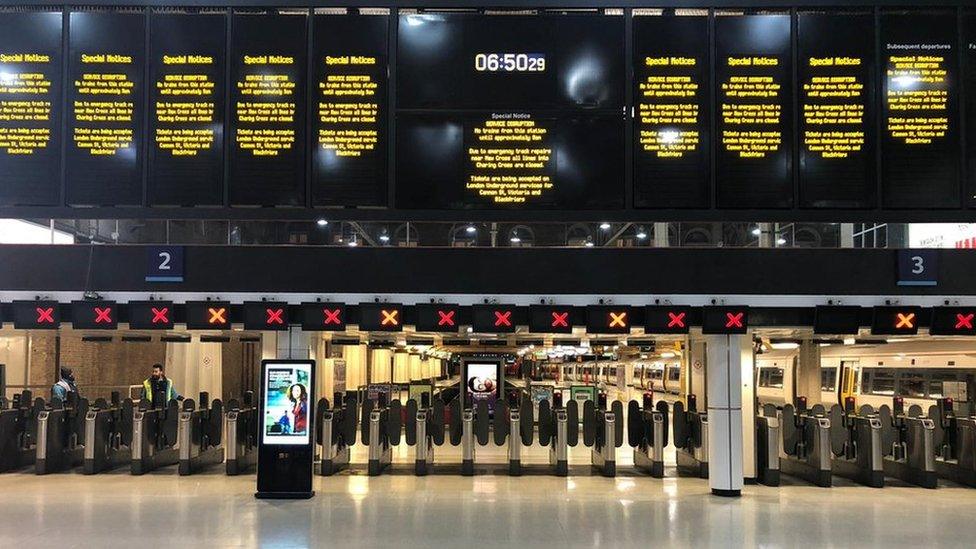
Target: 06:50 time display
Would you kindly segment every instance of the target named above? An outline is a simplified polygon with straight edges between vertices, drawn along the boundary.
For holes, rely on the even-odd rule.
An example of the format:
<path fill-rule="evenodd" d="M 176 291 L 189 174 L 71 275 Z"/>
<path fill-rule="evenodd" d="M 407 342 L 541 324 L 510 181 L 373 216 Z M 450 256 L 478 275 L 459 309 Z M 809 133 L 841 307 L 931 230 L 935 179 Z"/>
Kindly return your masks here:
<path fill-rule="evenodd" d="M 544 72 L 546 68 L 546 59 L 544 54 L 536 53 L 477 53 L 474 58 L 475 70 L 479 72 Z"/>

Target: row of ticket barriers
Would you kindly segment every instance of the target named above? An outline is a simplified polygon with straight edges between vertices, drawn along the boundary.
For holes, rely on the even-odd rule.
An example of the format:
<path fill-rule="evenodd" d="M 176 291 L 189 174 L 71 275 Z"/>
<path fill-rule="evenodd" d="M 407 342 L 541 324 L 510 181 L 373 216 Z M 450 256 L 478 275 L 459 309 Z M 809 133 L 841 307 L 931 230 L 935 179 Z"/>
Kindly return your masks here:
<path fill-rule="evenodd" d="M 670 442 L 675 446 L 678 476 L 708 477 L 708 416 L 698 409 L 694 395 L 671 405 L 646 393 L 641 402 L 630 401 L 624 416 L 624 403 L 600 394 L 596 400 L 562 402 L 560 394 L 536 404 L 526 395 L 511 395 L 491 408 L 485 400 L 463 405 L 457 397 L 448 404 L 427 394 L 403 404 L 382 394 L 359 403 L 354 395 L 336 394 L 332 402 L 321 398 L 316 408 L 315 441 L 320 448 L 318 474 L 328 476 L 349 467 L 351 447 L 358 442 L 368 448 L 367 474 L 379 475 L 391 465 L 393 447 L 404 443 L 412 449 L 412 469 L 417 476 L 434 471 L 436 449 L 447 444 L 461 447 L 460 475 L 474 475 L 478 469 L 478 448 L 490 445 L 507 447 L 507 471 L 514 476 L 533 469 L 564 477 L 569 474 L 569 447 L 588 446 L 593 469 L 604 476 L 616 476 L 617 451 L 627 444 L 632 449 L 635 468 L 653 477 L 664 477 L 664 451 Z M 24 391 L 9 402 L 0 401 L 0 473 L 33 467 L 38 475 L 80 468 L 89 475 L 126 467 L 136 476 L 175 464 L 179 475 L 189 475 L 223 463 L 227 475 L 247 473 L 255 467 L 260 423 L 251 392 L 225 406 L 202 392 L 198 400 L 171 401 L 164 407 L 156 408 L 114 395 L 109 399 L 44 400 Z M 763 406 L 756 420 L 758 482 L 778 486 L 781 474 L 798 477 L 820 486 L 832 486 L 834 477 L 843 477 L 868 486 L 883 487 L 887 477 L 927 488 L 937 488 L 939 477 L 976 487 L 976 416 L 954 412 L 952 399 L 941 399 L 924 415 L 921 406 L 905 407 L 900 396 L 876 410 L 867 404 L 857 408 L 853 399 L 847 399 L 844 406 L 808 406 L 801 396 L 793 406 Z M 548 449 L 548 463 L 527 463 L 525 449 L 536 443 Z M 446 471 L 458 466 L 441 464 Z"/>
<path fill-rule="evenodd" d="M 164 407 L 152 408 L 143 400 L 136 407 L 131 399 L 122 400 L 116 392 L 107 400 L 100 398 L 92 402 L 69 393 L 67 400 L 32 398 L 30 391 L 25 391 L 8 402 L 0 402 L 0 473 L 33 467 L 38 475 L 65 471 L 81 467 L 84 474 L 96 474 L 128 466 L 135 476 L 176 464 L 179 475 L 188 475 L 219 464 L 224 464 L 228 475 L 241 474 L 253 468 L 257 458 L 258 419 L 252 393 L 247 393 L 242 401 L 230 400 L 225 414 L 223 403 L 218 399 L 211 401 L 207 393 L 200 393 L 199 400 L 185 399 L 182 403 L 172 400 Z"/>
<path fill-rule="evenodd" d="M 800 396 L 794 405 L 788 404 L 780 408 L 765 404 L 756 420 L 758 479 L 761 484 L 779 485 L 781 473 L 800 478 L 819 486 L 832 487 L 834 477 L 842 477 L 870 487 L 884 487 L 888 478 L 927 488 L 937 488 L 939 477 L 976 487 L 976 416 L 955 414 L 951 398 L 940 399 L 924 414 L 921 406 L 913 405 L 906 409 L 902 397 L 893 397 L 892 406 L 882 405 L 876 411 L 870 404 L 857 407 L 853 397 L 847 398 L 843 407 L 836 403 L 829 410 L 819 404 L 808 407 L 806 398 Z"/>

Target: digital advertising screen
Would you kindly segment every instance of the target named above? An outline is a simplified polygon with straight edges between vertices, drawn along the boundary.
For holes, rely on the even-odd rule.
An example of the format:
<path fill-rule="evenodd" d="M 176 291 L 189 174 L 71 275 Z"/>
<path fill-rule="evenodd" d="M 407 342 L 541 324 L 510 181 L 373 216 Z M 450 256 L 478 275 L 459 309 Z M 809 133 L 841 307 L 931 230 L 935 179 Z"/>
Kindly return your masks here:
<path fill-rule="evenodd" d="M 300 15 L 259 15 L 235 14 L 232 19 L 231 50 L 227 58 L 231 68 L 231 114 L 228 152 L 230 199 L 232 205 L 281 206 L 304 206 L 306 197 L 305 163 L 307 46 L 306 37 L 307 18 Z"/>
<path fill-rule="evenodd" d="M 716 106 L 715 167 L 718 206 L 722 208 L 785 208 L 793 205 L 792 148 L 792 121 L 793 117 L 791 25 L 790 15 L 741 15 L 719 16 L 715 18 L 715 96 Z"/>
<path fill-rule="evenodd" d="M 70 17 L 67 94 L 67 126 L 65 160 L 65 184 L 68 204 L 92 206 L 141 205 L 143 201 L 143 173 L 144 141 L 146 16 L 139 13 L 105 12 L 71 12 Z"/>
<path fill-rule="evenodd" d="M 0 172 L 2 179 L 0 186 L 0 205 L 11 206 L 57 205 L 60 201 L 61 163 L 62 25 L 62 13 L 0 13 L 0 83 Z"/>
<path fill-rule="evenodd" d="M 224 194 L 224 124 L 226 88 L 225 81 L 226 19 L 224 15 L 153 14 L 150 20 L 150 126 L 148 196 L 150 205 L 222 205 Z"/>
<path fill-rule="evenodd" d="M 467 362 L 465 366 L 465 406 L 476 407 L 479 401 L 487 401 L 489 410 L 493 410 L 495 403 L 499 397 L 501 389 L 499 375 L 500 368 L 498 362 Z"/>
<path fill-rule="evenodd" d="M 317 206 L 385 206 L 388 202 L 388 111 L 387 106 L 389 17 L 378 15 L 316 15 L 313 22 L 312 73 L 314 80 L 314 94 L 312 118 L 312 203 Z"/>
<path fill-rule="evenodd" d="M 877 79 L 874 39 L 874 14 L 802 14 L 798 15 L 798 87 L 800 111 L 799 116 L 799 181 L 800 205 L 806 207 L 866 208 L 875 206 L 877 197 L 875 107 L 875 83 Z"/>
<path fill-rule="evenodd" d="M 954 11 L 938 12 L 885 13 L 881 17 L 881 38 L 884 75 L 882 93 L 883 120 L 881 141 L 883 206 L 890 208 L 923 208 L 956 207 L 960 206 L 959 119 L 957 114 L 958 62 L 958 24 Z"/>
<path fill-rule="evenodd" d="M 261 432 L 263 445 L 309 445 L 311 441 L 310 434 L 311 417 L 310 408 L 314 398 L 312 380 L 313 362 L 303 363 L 277 363 L 270 361 L 263 363 L 263 381 L 262 410 L 264 415 Z"/>
<path fill-rule="evenodd" d="M 709 201 L 711 144 L 710 139 L 709 63 L 708 18 L 703 16 L 649 16 L 634 18 L 634 48 L 635 100 L 634 143 L 635 167 L 634 198 L 636 207 L 708 207 Z"/>

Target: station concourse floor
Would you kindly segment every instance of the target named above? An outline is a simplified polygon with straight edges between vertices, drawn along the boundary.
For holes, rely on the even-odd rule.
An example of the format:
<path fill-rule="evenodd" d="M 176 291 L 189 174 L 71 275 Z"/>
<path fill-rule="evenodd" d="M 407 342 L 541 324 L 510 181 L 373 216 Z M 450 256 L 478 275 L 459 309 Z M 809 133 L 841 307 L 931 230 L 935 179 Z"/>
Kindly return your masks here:
<path fill-rule="evenodd" d="M 314 477 L 315 498 L 298 501 L 256 500 L 254 475 L 226 477 L 221 468 L 193 476 L 179 478 L 173 466 L 136 478 L 125 469 L 90 477 L 77 472 L 38 476 L 29 471 L 1 475 L 0 547 L 81 547 L 350 547 L 444 548 L 501 547 L 652 547 L 663 544 L 679 547 L 832 547 L 877 546 L 899 547 L 972 546 L 976 535 L 976 521 L 972 521 L 976 490 L 946 483 L 935 491 L 901 485 L 873 489 L 838 480 L 834 489 L 819 488 L 785 477 L 781 488 L 746 485 L 741 499 L 712 496 L 706 480 L 679 478 L 669 466 L 666 479 L 655 479 L 634 471 L 630 451 L 619 452 L 617 478 L 604 478 L 591 473 L 587 448 L 572 448 L 570 478 L 559 478 L 543 474 L 544 468 L 519 478 L 504 474 L 505 448 L 478 448 L 478 476 L 464 478 L 451 471 L 460 461 L 456 447 L 440 447 L 436 453 L 442 471 L 426 477 L 413 477 L 406 451 L 399 446 L 389 473 L 369 478 L 364 472 L 365 448 L 356 445 L 351 469 L 333 477 Z M 528 453 L 527 462 L 545 464 L 548 452 L 536 444 Z"/>

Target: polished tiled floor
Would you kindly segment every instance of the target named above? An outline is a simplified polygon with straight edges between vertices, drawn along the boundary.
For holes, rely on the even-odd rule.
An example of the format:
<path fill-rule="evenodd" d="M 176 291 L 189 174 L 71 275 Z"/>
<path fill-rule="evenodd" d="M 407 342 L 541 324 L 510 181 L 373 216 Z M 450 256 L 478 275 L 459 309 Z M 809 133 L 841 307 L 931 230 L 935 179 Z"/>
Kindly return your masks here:
<path fill-rule="evenodd" d="M 621 455 L 621 476 L 611 479 L 589 475 L 587 453 L 578 447 L 572 457 L 574 475 L 565 479 L 536 474 L 515 479 L 495 472 L 472 477 L 438 474 L 420 478 L 412 476 L 406 463 L 396 464 L 392 474 L 370 478 L 358 467 L 332 478 L 315 477 L 316 498 L 306 501 L 260 501 L 253 498 L 254 476 L 226 477 L 218 472 L 179 478 L 171 468 L 138 478 L 122 472 L 93 477 L 73 473 L 40 477 L 24 473 L 0 475 L 0 547 L 301 547 L 305 546 L 426 548 L 473 547 L 652 547 L 664 545 L 683 547 L 766 546 L 816 547 L 887 546 L 891 547 L 972 546 L 976 537 L 973 510 L 976 506 L 976 490 L 947 484 L 934 491 L 902 486 L 873 489 L 842 483 L 831 489 L 816 488 L 794 480 L 779 488 L 748 486 L 739 500 L 711 496 L 706 480 L 644 477 L 623 465 L 629 456 Z M 503 452 L 488 446 L 478 457 L 485 462 L 500 463 Z M 455 462 L 454 448 L 437 454 L 440 461 Z M 535 447 L 529 458 L 541 464 L 546 452 Z"/>

